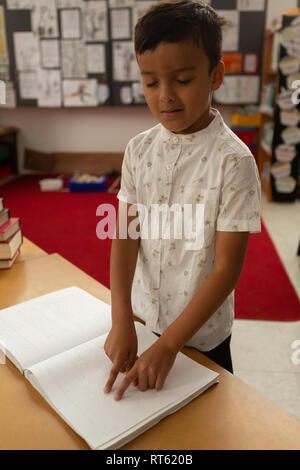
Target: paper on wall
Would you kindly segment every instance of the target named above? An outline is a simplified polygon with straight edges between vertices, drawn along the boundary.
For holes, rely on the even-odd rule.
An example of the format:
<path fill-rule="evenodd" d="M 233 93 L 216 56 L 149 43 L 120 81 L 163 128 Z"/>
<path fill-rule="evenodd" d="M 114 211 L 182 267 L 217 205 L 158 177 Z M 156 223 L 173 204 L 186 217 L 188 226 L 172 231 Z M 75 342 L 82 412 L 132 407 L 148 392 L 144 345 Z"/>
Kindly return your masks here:
<path fill-rule="evenodd" d="M 31 9 L 35 6 L 34 5 L 35 0 L 6 0 L 7 8 L 8 10 L 13 9 L 20 9 L 24 10 L 27 9 Z"/>
<path fill-rule="evenodd" d="M 243 11 L 264 11 L 265 7 L 265 0 L 238 0 L 237 7 L 238 10 Z"/>
<path fill-rule="evenodd" d="M 1 31 L 0 29 L 0 56 L 3 57 L 7 57 L 7 50 L 6 39 L 5 34 L 3 30 Z M 1 11 L 1 6 L 0 8 L 0 13 Z"/>
<path fill-rule="evenodd" d="M 108 99 L 110 95 L 110 90 L 107 84 L 103 83 L 99 83 L 98 88 L 98 100 L 99 104 L 104 104 Z"/>
<path fill-rule="evenodd" d="M 56 7 L 55 0 L 34 0 L 33 8 L 31 12 L 32 31 L 35 35 L 39 35 L 40 37 L 57 38 L 58 36 L 58 28 L 57 11 Z"/>
<path fill-rule="evenodd" d="M 20 72 L 19 75 L 19 85 L 20 95 L 21 99 L 36 99 L 38 95 L 37 78 L 37 72 Z"/>
<path fill-rule="evenodd" d="M 277 96 L 276 101 L 278 105 L 281 110 L 290 110 L 295 108 L 295 104 L 293 103 L 292 96 L 295 92 L 296 91 L 291 90 L 287 90 L 283 87 L 281 87 L 280 91 Z"/>
<path fill-rule="evenodd" d="M 297 126 L 300 120 L 300 114 L 298 110 L 296 109 L 292 110 L 281 110 L 280 113 L 280 121 L 282 125 L 287 126 Z"/>
<path fill-rule="evenodd" d="M 41 63 L 43 67 L 48 68 L 59 68 L 60 66 L 59 41 L 55 39 L 49 39 L 51 40 L 46 39 L 48 40 L 41 40 L 40 42 L 41 54 Z"/>
<path fill-rule="evenodd" d="M 113 77 L 115 81 L 132 81 L 139 80 L 140 74 L 134 50 L 133 42 L 125 41 L 115 41 L 113 44 Z"/>
<path fill-rule="evenodd" d="M 63 98 L 65 106 L 98 106 L 98 88 L 96 79 L 89 79 L 87 80 L 63 80 Z"/>
<path fill-rule="evenodd" d="M 3 108 L 15 108 L 16 106 L 16 94 L 14 86 L 14 83 L 10 81 L 6 82 L 6 93 L 5 99 L 6 97 L 6 103 L 4 104 L 0 104 L 0 109 Z"/>
<path fill-rule="evenodd" d="M 131 86 L 122 86 L 120 90 L 120 100 L 122 104 L 131 104 L 133 100 L 133 95 L 132 91 Z"/>
<path fill-rule="evenodd" d="M 281 162 L 275 162 L 271 167 L 271 173 L 276 179 L 279 178 L 284 178 L 291 175 L 291 164 L 287 162 L 283 163 Z"/>
<path fill-rule="evenodd" d="M 86 57 L 85 59 L 86 52 L 85 45 L 83 41 L 79 40 L 61 40 L 62 66 L 62 73 L 64 78 L 84 78 L 87 76 L 86 67 Z"/>
<path fill-rule="evenodd" d="M 82 6 L 83 0 L 56 0 L 56 4 L 57 8 L 61 9 L 66 8 L 82 8 Z"/>
<path fill-rule="evenodd" d="M 225 104 L 252 103 L 257 103 L 259 98 L 259 82 L 260 84 L 259 76 L 225 76 L 224 81 L 219 90 L 214 92 L 214 98 L 217 103 Z"/>
<path fill-rule="evenodd" d="M 84 38 L 86 42 L 107 41 L 108 39 L 108 32 L 107 28 L 108 20 L 107 6 L 105 1 L 96 1 L 92 0 L 84 3 L 83 15 L 84 33 Z"/>
<path fill-rule="evenodd" d="M 287 128 L 281 132 L 281 136 L 283 140 L 286 144 L 291 144 L 291 145 L 300 143 L 300 129 L 297 127 L 289 127 Z"/>
<path fill-rule="evenodd" d="M 136 1 L 132 9 L 132 38 L 134 35 L 134 29 L 139 17 L 143 15 L 146 10 L 152 5 L 153 5 L 153 1 L 143 0 L 145 1 Z"/>
<path fill-rule="evenodd" d="M 287 194 L 291 194 L 296 188 L 297 182 L 293 177 L 289 176 L 288 177 L 280 178 L 275 179 L 275 185 L 277 192 Z"/>
<path fill-rule="evenodd" d="M 0 80 L 7 82 L 10 80 L 10 74 L 9 65 L 5 64 L 0 64 Z"/>
<path fill-rule="evenodd" d="M 109 0 L 109 7 L 112 8 L 117 8 L 132 7 L 134 6 L 135 0 Z M 154 3 L 153 1 L 152 3 Z"/>
<path fill-rule="evenodd" d="M 38 106 L 43 107 L 60 107 L 62 99 L 61 96 L 61 74 L 59 70 L 40 70 L 38 73 Z"/>
<path fill-rule="evenodd" d="M 112 39 L 130 39 L 131 35 L 130 10 L 128 9 L 112 9 L 110 13 L 111 17 L 111 35 Z"/>
<path fill-rule="evenodd" d="M 136 82 L 132 84 L 132 88 L 134 101 L 136 103 L 145 103 L 145 98 L 144 93 L 143 86 L 141 82 Z"/>
<path fill-rule="evenodd" d="M 33 71 L 38 69 L 40 64 L 40 57 L 38 39 L 32 32 L 15 32 L 13 35 L 15 53 L 16 67 L 18 71 Z"/>
<path fill-rule="evenodd" d="M 77 39 L 81 38 L 82 33 L 81 32 L 81 13 L 79 9 L 65 9 L 60 11 L 61 27 L 61 33 L 63 39 Z"/>
<path fill-rule="evenodd" d="M 292 39 L 287 48 L 287 53 L 289 56 L 300 57 L 300 35 L 296 36 Z"/>
<path fill-rule="evenodd" d="M 7 45 L 6 29 L 5 20 L 4 9 L 1 5 L 0 8 L 0 79 L 5 81 L 9 81 L 10 79 L 9 58 L 8 48 Z"/>
<path fill-rule="evenodd" d="M 102 44 L 87 44 L 86 46 L 87 56 L 86 54 L 87 62 L 87 72 L 90 73 L 105 73 L 106 69 L 105 56 L 105 46 Z"/>
<path fill-rule="evenodd" d="M 235 10 L 217 10 L 217 13 L 223 17 L 225 17 L 228 22 L 224 29 L 223 36 L 223 44 L 222 48 L 223 52 L 232 51 L 238 51 L 239 41 L 239 24 L 240 20 L 239 16 L 239 12 Z"/>
<path fill-rule="evenodd" d="M 281 59 L 279 63 L 279 67 L 282 73 L 285 75 L 293 74 L 298 72 L 300 67 L 300 58 L 296 57 L 295 57 L 286 56 Z"/>
<path fill-rule="evenodd" d="M 297 151 L 295 145 L 285 144 L 279 144 L 275 149 L 275 155 L 277 160 L 281 162 L 292 162 L 296 156 L 297 155 Z"/>

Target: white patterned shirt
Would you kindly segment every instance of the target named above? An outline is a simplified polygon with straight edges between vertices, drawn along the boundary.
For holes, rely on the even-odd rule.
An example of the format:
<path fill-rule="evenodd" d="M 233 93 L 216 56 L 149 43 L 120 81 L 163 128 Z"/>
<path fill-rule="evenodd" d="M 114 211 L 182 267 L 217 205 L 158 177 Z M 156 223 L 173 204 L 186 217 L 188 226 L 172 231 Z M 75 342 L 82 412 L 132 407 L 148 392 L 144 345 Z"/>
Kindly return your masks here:
<path fill-rule="evenodd" d="M 179 316 L 212 270 L 214 261 L 216 231 L 243 232 L 257 233 L 261 231 L 260 209 L 261 189 L 259 176 L 255 160 L 249 149 L 230 129 L 224 122 L 219 112 L 214 109 L 215 117 L 206 128 L 191 134 L 175 134 L 160 124 L 140 133 L 130 140 L 126 148 L 122 165 L 121 188 L 117 196 L 122 201 L 136 205 L 141 204 L 149 208 L 154 204 L 204 204 L 204 240 L 200 245 L 176 238 L 165 239 L 161 236 L 156 239 L 141 239 L 131 295 L 133 313 L 144 321 L 149 329 L 160 334 Z M 231 333 L 234 315 L 234 290 L 216 311 L 186 344 L 204 352 L 213 349 L 226 339 Z M 201 315 L 201 305 L 199 305 L 199 315 Z"/>

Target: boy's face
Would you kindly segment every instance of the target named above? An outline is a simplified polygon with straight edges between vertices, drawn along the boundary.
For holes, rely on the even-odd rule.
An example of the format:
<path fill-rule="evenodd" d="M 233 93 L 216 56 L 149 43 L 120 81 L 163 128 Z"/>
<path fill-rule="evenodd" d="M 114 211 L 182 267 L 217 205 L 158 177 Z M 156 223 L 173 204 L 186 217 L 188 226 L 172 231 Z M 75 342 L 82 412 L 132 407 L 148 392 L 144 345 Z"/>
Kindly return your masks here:
<path fill-rule="evenodd" d="M 143 83 L 145 97 L 150 110 L 162 125 L 172 132 L 184 134 L 193 133 L 206 127 L 211 119 L 210 105 L 212 91 L 218 89 L 223 81 L 224 73 L 224 66 L 222 62 L 209 74 L 209 60 L 202 46 L 198 47 L 190 40 L 174 43 L 160 42 L 154 51 L 148 50 L 137 56 Z"/>

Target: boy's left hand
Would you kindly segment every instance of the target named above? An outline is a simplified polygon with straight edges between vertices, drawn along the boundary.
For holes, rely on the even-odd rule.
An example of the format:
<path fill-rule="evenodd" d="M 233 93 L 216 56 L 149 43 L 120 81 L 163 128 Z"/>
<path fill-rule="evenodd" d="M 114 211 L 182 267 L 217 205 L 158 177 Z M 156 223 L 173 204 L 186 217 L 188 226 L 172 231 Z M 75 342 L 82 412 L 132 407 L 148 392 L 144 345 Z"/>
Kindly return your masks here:
<path fill-rule="evenodd" d="M 120 400 L 130 384 L 133 383 L 138 386 L 141 391 L 144 391 L 148 388 L 159 390 L 163 387 L 165 380 L 174 363 L 178 350 L 177 352 L 171 351 L 160 337 L 157 341 L 140 356 L 121 383 L 114 397 L 116 400 Z"/>

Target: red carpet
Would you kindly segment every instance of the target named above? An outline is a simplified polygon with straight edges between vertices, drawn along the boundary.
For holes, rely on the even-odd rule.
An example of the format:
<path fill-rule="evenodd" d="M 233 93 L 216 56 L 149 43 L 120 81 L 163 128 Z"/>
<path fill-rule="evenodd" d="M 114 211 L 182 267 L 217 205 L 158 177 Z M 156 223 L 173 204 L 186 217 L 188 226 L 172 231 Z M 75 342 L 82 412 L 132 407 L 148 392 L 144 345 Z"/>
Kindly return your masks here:
<path fill-rule="evenodd" d="M 111 243 L 111 239 L 99 240 L 96 235 L 96 225 L 102 218 L 96 215 L 96 210 L 99 204 L 108 203 L 113 204 L 117 211 L 118 202 L 115 194 L 103 193 L 88 193 L 40 192 L 38 182 L 42 178 L 35 176 L 25 176 L 0 187 L 0 196 L 4 197 L 6 207 L 10 208 L 12 216 L 20 216 L 24 235 L 43 249 L 49 253 L 58 253 L 109 288 L 109 262 Z M 300 307 L 297 295 L 289 279 L 273 244 L 263 224 L 261 234 L 254 234 L 250 236 L 246 260 L 242 274 L 236 290 L 236 318 L 279 321 L 291 321 L 300 320 Z"/>

